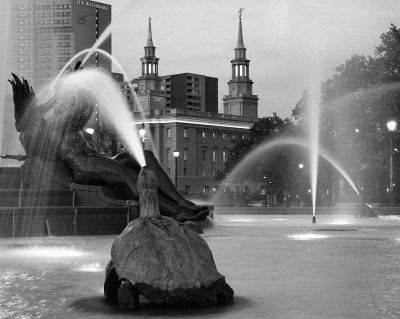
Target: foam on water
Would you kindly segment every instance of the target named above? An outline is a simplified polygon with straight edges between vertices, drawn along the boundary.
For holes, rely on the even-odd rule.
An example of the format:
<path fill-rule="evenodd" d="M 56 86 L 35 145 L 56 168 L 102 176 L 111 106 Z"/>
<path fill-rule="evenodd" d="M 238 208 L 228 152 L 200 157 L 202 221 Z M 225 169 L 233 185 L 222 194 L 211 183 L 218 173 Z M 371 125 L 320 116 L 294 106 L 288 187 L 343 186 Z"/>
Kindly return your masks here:
<path fill-rule="evenodd" d="M 384 220 L 399 220 L 400 222 L 400 216 L 398 215 L 389 215 L 385 216 L 378 216 L 379 219 Z"/>
<path fill-rule="evenodd" d="M 306 233 L 302 233 L 298 234 L 292 234 L 287 236 L 289 239 L 301 241 L 306 241 L 322 239 L 332 237 L 324 234 Z"/>
<path fill-rule="evenodd" d="M 5 254 L 13 257 L 28 258 L 51 258 L 49 259 L 56 258 L 67 258 L 80 257 L 90 255 L 89 253 L 79 250 L 73 247 L 59 247 L 33 246 L 31 247 L 24 247 L 11 249 L 4 252 Z"/>
<path fill-rule="evenodd" d="M 81 272 L 103 272 L 105 268 L 101 266 L 100 262 L 93 262 L 95 263 L 85 264 L 84 264 L 76 268 L 76 271 Z"/>

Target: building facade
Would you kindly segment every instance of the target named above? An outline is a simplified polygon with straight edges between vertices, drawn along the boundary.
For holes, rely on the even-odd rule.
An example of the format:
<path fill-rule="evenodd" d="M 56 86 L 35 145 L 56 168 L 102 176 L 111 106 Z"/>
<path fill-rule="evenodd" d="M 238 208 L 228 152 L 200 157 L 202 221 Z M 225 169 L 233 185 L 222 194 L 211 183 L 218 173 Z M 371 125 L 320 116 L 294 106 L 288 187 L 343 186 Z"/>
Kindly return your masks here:
<path fill-rule="evenodd" d="M 166 98 L 166 108 L 175 108 L 184 109 L 202 112 L 207 112 L 218 113 L 218 79 L 213 77 L 190 73 L 181 73 L 183 74 L 178 74 L 162 76 L 162 89 Z"/>
<path fill-rule="evenodd" d="M 207 113 L 176 108 L 135 114 L 135 121 L 138 127 L 144 124 L 146 133 L 144 137 L 145 149 L 152 150 L 164 169 L 173 181 L 177 178 L 177 186 L 179 190 L 189 194 L 207 194 L 218 187 L 216 176 L 224 170 L 225 166 L 233 140 L 245 138 L 248 131 L 256 119 L 235 116 L 215 113 Z M 173 153 L 176 149 L 180 153 L 175 162 Z"/>

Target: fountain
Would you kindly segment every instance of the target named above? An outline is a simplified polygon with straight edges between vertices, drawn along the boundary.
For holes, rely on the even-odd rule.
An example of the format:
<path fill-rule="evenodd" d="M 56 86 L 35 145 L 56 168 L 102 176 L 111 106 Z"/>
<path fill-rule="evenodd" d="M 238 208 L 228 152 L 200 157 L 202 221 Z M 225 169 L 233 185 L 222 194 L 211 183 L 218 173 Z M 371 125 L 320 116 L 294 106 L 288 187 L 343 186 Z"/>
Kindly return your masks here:
<path fill-rule="evenodd" d="M 308 139 L 292 137 L 280 137 L 269 140 L 262 143 L 255 148 L 242 159 L 233 169 L 230 173 L 227 179 L 234 180 L 236 176 L 241 175 L 249 169 L 254 161 L 260 158 L 269 151 L 277 147 L 285 145 L 299 146 L 306 149 L 315 150 L 315 144 L 311 146 Z M 360 194 L 352 179 L 346 171 L 336 159 L 325 150 L 319 147 L 316 160 L 314 157 L 314 164 L 313 169 L 316 171 L 313 174 L 313 180 L 317 178 L 316 174 L 317 168 L 318 156 L 320 156 L 332 165 L 346 180 L 360 199 Z M 315 198 L 313 201 L 313 222 L 315 219 Z M 314 182 L 316 187 L 316 179 Z"/>
<path fill-rule="evenodd" d="M 37 105 L 33 91 L 26 80 L 21 81 L 17 76 L 13 75 L 14 79 L 10 81 L 13 87 L 17 130 L 21 133 L 20 140 L 27 153 L 23 167 L 23 175 L 28 176 L 29 180 L 23 179 L 24 188 L 52 190 L 58 179 L 70 182 L 66 186 L 75 190 L 77 185 L 99 185 L 103 188 L 99 191 L 118 200 L 123 200 L 125 205 L 134 206 L 127 202 L 138 198 L 136 183 L 138 171 L 146 164 L 156 172 L 160 180 L 160 202 L 161 212 L 180 221 L 200 221 L 205 219 L 208 213 L 208 208 L 204 206 L 197 206 L 184 198 L 175 188 L 150 151 L 143 152 L 135 130 L 132 125 L 130 114 L 121 94 L 109 75 L 99 70 L 87 69 L 69 73 L 57 81 L 54 95 L 45 103 Z M 101 110 L 107 120 L 115 126 L 128 147 L 129 151 L 110 158 L 99 154 L 92 142 L 91 137 L 84 129 L 94 110 L 95 105 Z M 48 234 L 50 230 L 50 220 L 45 218 Z M 75 207 L 76 195 L 74 190 L 73 195 L 73 206 Z M 76 219 L 76 208 L 74 208 L 74 219 Z"/>

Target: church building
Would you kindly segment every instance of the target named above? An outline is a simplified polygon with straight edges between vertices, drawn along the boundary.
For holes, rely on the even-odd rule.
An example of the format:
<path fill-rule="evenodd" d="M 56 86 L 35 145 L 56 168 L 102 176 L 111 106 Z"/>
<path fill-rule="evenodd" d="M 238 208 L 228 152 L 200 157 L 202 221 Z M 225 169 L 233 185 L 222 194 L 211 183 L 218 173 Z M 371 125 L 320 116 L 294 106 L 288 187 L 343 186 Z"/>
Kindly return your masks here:
<path fill-rule="evenodd" d="M 233 146 L 232 140 L 245 138 L 250 128 L 257 120 L 258 97 L 252 94 L 252 82 L 249 77 L 249 62 L 246 58 L 246 50 L 243 43 L 242 23 L 240 15 L 239 20 L 239 29 L 237 45 L 235 49 L 235 59 L 231 61 L 232 65 L 232 78 L 229 82 L 229 95 L 224 96 L 224 113 L 218 113 L 218 108 L 215 99 L 218 93 L 218 79 L 208 77 L 187 72 L 176 75 L 170 75 L 158 76 L 158 64 L 159 60 L 155 55 L 155 48 L 152 37 L 151 19 L 149 19 L 147 42 L 144 48 L 145 54 L 141 59 L 142 65 L 142 76 L 129 82 L 121 82 L 120 87 L 132 109 L 134 121 L 138 128 L 142 128 L 142 141 L 145 149 L 152 150 L 172 181 L 176 181 L 179 190 L 188 194 L 210 193 L 219 186 L 215 178 L 223 170 L 229 154 L 229 149 Z M 179 99 L 174 98 L 181 94 L 181 90 L 190 91 Z M 135 90 L 135 94 L 131 94 L 131 84 Z M 196 88 L 197 83 L 199 93 L 194 92 Z M 173 80 L 180 85 L 172 85 Z M 199 100 L 198 104 L 192 103 Z"/>

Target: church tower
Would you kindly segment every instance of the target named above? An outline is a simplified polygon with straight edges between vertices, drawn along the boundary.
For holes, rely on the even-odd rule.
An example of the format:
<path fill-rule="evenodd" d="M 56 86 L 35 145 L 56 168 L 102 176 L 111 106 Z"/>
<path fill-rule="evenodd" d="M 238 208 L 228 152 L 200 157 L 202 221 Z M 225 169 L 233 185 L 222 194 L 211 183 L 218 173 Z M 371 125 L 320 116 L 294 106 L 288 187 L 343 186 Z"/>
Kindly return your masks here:
<path fill-rule="evenodd" d="M 235 49 L 235 58 L 231 61 L 232 67 L 232 79 L 228 82 L 229 90 L 229 95 L 225 95 L 223 98 L 224 113 L 232 115 L 256 118 L 258 117 L 258 95 L 253 95 L 252 90 L 253 81 L 249 77 L 249 66 L 250 60 L 246 59 L 246 49 L 243 42 L 242 21 L 241 17 L 243 9 L 239 9 L 239 24 L 237 45 Z"/>
<path fill-rule="evenodd" d="M 166 99 L 161 90 L 161 79 L 158 75 L 158 63 L 159 59 L 155 55 L 155 50 L 156 48 L 153 43 L 152 37 L 151 18 L 149 17 L 148 27 L 147 42 L 144 48 L 145 56 L 141 58 L 142 66 L 142 75 L 138 79 L 138 84 L 137 99 L 140 106 L 135 108 L 138 111 L 150 111 L 158 109 L 165 109 Z"/>

